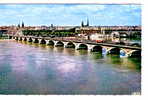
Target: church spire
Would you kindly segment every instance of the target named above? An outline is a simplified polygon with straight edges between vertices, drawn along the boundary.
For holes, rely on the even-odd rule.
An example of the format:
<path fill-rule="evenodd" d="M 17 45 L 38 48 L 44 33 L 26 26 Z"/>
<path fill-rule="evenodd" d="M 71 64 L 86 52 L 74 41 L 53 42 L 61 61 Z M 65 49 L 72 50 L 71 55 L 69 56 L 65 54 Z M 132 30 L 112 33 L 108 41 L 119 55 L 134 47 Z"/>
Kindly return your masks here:
<path fill-rule="evenodd" d="M 89 21 L 87 17 L 87 25 L 85 26 L 89 26 Z"/>
<path fill-rule="evenodd" d="M 24 28 L 24 22 L 22 20 L 22 28 Z"/>
<path fill-rule="evenodd" d="M 18 24 L 18 28 L 20 28 L 20 24 Z"/>
<path fill-rule="evenodd" d="M 20 28 L 20 21 L 17 27 Z"/>
<path fill-rule="evenodd" d="M 84 22 L 82 20 L 81 25 L 83 28 L 84 26 Z"/>

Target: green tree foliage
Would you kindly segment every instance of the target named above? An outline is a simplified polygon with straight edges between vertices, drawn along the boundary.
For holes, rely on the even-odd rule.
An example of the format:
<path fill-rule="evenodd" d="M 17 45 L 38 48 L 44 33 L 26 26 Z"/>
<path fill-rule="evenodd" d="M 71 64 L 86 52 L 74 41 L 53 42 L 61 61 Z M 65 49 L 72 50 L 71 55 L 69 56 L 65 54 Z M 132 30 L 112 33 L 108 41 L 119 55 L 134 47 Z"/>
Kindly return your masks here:
<path fill-rule="evenodd" d="M 53 31 L 49 30 L 23 30 L 22 33 L 23 31 L 23 35 L 30 36 L 37 36 L 48 37 L 53 36 L 60 37 L 64 37 L 73 36 L 77 34 L 78 33 L 76 33 L 72 30 L 57 30 Z"/>

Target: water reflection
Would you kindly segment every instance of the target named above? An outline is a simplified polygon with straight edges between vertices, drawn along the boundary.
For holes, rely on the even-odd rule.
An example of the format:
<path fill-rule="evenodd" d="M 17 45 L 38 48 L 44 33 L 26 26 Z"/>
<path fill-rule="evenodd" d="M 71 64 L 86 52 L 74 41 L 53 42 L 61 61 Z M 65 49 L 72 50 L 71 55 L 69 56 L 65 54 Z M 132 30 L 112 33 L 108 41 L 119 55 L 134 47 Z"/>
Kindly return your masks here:
<path fill-rule="evenodd" d="M 64 47 L 55 47 L 54 50 L 56 52 L 62 53 L 64 49 Z"/>
<path fill-rule="evenodd" d="M 141 61 L 135 58 L 134 59 L 130 58 L 121 58 L 116 55 L 102 55 L 101 53 L 95 52 L 91 53 L 85 50 L 77 50 L 70 48 L 56 47 L 50 46 L 31 43 L 26 42 L 6 41 L 1 41 L 0 44 L 0 93 L 3 94 L 130 94 L 134 92 L 141 92 Z"/>

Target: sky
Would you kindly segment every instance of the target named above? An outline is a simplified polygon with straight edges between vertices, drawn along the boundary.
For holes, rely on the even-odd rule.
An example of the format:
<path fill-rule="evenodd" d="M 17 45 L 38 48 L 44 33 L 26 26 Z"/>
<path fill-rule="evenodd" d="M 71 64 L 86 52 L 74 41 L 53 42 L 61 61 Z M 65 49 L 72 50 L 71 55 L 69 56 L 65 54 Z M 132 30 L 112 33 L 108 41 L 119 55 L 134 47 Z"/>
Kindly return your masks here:
<path fill-rule="evenodd" d="M 52 24 L 56 26 L 80 26 L 82 21 L 84 21 L 84 24 L 86 24 L 88 18 L 90 26 L 109 26 L 122 25 L 120 26 L 129 25 L 141 25 L 141 5 L 113 5 L 109 4 L 103 5 L 96 5 L 92 4 L 88 5 L 84 4 L 9 4 L 11 5 L 5 4 L 1 4 L 0 7 L 0 26 L 9 25 L 16 25 L 22 22 L 23 21 L 27 26 L 34 25 L 46 25 L 48 26 Z"/>

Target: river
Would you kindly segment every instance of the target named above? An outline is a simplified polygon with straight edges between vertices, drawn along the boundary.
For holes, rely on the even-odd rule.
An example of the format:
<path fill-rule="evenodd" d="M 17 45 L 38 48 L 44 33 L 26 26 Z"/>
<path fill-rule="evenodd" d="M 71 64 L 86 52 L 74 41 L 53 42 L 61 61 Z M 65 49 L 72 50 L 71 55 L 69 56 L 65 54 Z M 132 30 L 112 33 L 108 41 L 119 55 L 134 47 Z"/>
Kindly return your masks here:
<path fill-rule="evenodd" d="M 103 55 L 99 53 L 88 52 L 84 50 L 76 50 L 71 48 L 54 47 L 50 46 L 18 41 L 12 40 L 0 40 L 0 94 L 100 94 L 98 95 L 105 94 L 126 94 L 141 93 L 141 60 L 138 58 L 121 58 L 116 55 Z"/>

